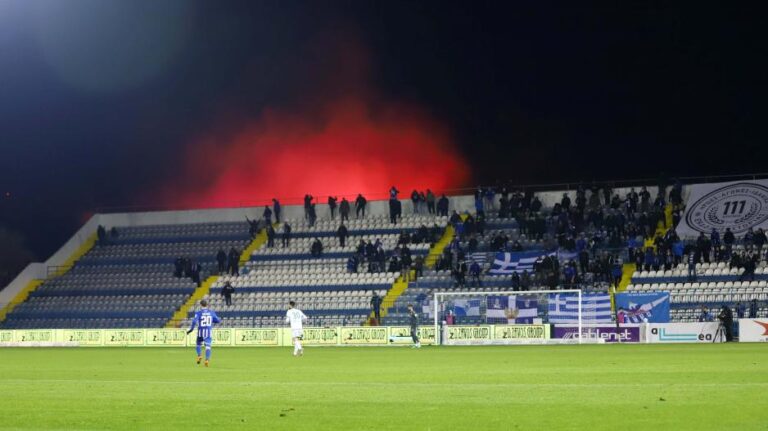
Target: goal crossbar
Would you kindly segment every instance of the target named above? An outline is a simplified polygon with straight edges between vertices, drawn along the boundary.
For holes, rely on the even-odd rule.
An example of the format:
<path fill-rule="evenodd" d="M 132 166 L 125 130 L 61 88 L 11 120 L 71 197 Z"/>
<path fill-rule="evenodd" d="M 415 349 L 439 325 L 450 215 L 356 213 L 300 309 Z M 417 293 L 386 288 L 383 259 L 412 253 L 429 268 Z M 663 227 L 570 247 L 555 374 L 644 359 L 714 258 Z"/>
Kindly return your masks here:
<path fill-rule="evenodd" d="M 440 300 L 446 297 L 465 296 L 478 296 L 501 295 L 529 295 L 552 294 L 577 294 L 578 300 L 578 315 L 577 320 L 578 330 L 578 334 L 582 334 L 583 329 L 582 314 L 582 289 L 563 289 L 561 290 L 546 290 L 524 291 L 510 291 L 506 290 L 494 291 L 458 292 L 434 292 L 433 310 L 434 320 L 434 326 L 436 337 L 438 337 L 440 327 L 439 316 L 439 308 Z M 577 340 L 578 344 L 582 344 L 582 338 L 580 335 Z"/>

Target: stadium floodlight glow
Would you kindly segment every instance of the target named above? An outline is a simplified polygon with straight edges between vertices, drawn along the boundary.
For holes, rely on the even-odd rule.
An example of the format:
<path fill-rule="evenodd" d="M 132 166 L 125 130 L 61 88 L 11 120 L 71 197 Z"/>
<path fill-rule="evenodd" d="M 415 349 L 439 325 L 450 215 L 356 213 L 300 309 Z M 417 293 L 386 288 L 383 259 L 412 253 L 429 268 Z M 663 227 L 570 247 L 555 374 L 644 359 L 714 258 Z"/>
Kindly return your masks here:
<path fill-rule="evenodd" d="M 583 316 L 582 289 L 564 289 L 562 290 L 545 290 L 523 291 L 511 291 L 507 290 L 493 291 L 457 292 L 433 292 L 433 298 L 432 311 L 433 315 L 436 344 L 440 345 L 445 344 L 440 335 L 440 324 L 441 312 L 445 312 L 442 300 L 453 297 L 484 296 L 526 296 L 556 294 L 574 294 L 578 297 L 577 318 L 578 332 L 579 336 L 576 337 L 578 344 L 582 344 L 583 324 Z"/>

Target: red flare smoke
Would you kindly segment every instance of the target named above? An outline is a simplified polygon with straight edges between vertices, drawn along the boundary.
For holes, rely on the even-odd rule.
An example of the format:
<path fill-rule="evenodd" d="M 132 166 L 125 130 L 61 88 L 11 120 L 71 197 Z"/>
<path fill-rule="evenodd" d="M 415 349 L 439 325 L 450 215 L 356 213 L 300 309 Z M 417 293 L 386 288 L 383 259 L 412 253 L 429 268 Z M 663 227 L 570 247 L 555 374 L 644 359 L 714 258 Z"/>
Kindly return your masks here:
<path fill-rule="evenodd" d="M 210 136 L 200 141 L 188 156 L 183 182 L 184 188 L 175 187 L 164 190 L 163 201 L 174 206 L 191 207 L 209 207 L 244 204 L 266 204 L 272 196 L 286 203 L 296 203 L 307 193 L 320 197 L 331 195 L 352 197 L 360 192 L 372 199 L 383 199 L 391 185 L 396 185 L 406 198 L 413 189 L 423 190 L 430 188 L 435 192 L 466 185 L 469 178 L 469 168 L 452 143 L 448 131 L 429 116 L 411 107 L 399 104 L 388 104 L 373 111 L 370 105 L 360 100 L 348 98 L 321 109 L 319 114 L 298 116 L 269 111 L 263 113 L 260 119 L 227 137 Z"/>

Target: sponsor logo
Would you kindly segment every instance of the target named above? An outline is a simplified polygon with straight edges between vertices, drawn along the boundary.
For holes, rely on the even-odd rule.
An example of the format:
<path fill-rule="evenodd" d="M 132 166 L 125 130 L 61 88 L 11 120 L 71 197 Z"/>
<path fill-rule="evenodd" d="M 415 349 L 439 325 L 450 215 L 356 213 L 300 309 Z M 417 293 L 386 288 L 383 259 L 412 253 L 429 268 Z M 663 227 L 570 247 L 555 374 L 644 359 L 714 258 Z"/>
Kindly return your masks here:
<path fill-rule="evenodd" d="M 764 336 L 768 336 L 768 322 L 764 323 L 759 321 L 755 321 L 753 322 L 761 326 L 763 331 L 764 331 L 763 334 L 760 335 Z"/>
<path fill-rule="evenodd" d="M 170 329 L 164 330 L 161 329 L 157 330 L 147 330 L 146 339 L 148 345 L 185 345 L 187 336 L 184 330 L 176 329 Z"/>
<path fill-rule="evenodd" d="M 388 341 L 388 331 L 387 327 L 373 327 L 369 328 L 365 327 L 341 327 L 341 341 L 345 344 L 386 344 Z"/>
<path fill-rule="evenodd" d="M 491 328 L 487 326 L 469 327 L 463 326 L 447 326 L 447 338 L 450 340 L 491 340 Z"/>
<path fill-rule="evenodd" d="M 235 345 L 278 345 L 278 329 L 235 329 Z"/>
<path fill-rule="evenodd" d="M 668 332 L 666 328 L 652 328 L 651 333 L 658 336 L 659 341 L 666 342 L 683 342 L 690 341 L 694 342 L 703 341 L 712 341 L 714 336 L 712 333 L 672 333 Z"/>
<path fill-rule="evenodd" d="M 736 183 L 711 191 L 690 205 L 686 215 L 686 223 L 693 229 L 701 232 L 708 233 L 714 228 L 720 230 L 730 228 L 735 235 L 743 234 L 750 228 L 761 224 L 768 220 L 768 188 L 758 184 L 750 183 Z"/>
<path fill-rule="evenodd" d="M 547 333 L 544 325 L 516 325 L 514 326 L 495 326 L 494 337 L 496 339 L 547 339 Z"/>
<path fill-rule="evenodd" d="M 603 340 L 608 343 L 617 342 L 640 342 L 640 328 L 635 326 L 629 327 L 622 327 L 617 331 L 616 326 L 585 327 L 582 327 L 582 339 L 586 339 Z M 578 339 L 578 327 L 569 327 L 555 326 L 553 338 Z"/>

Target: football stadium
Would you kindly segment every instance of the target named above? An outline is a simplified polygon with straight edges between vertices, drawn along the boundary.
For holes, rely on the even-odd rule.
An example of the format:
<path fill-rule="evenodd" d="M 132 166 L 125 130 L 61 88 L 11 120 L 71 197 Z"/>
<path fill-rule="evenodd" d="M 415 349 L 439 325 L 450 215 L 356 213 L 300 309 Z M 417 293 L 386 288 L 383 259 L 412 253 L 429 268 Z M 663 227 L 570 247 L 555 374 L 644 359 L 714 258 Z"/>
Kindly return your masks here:
<path fill-rule="evenodd" d="M 201 2 L 0 0 L 0 70 L 0 187 L 0 430 L 264 429 L 269 430 L 495 430 L 558 429 L 768 430 L 768 235 L 768 173 L 764 173 L 764 127 L 756 121 L 766 108 L 753 91 L 766 58 L 741 42 L 765 40 L 764 27 L 752 10 L 678 10 L 657 6 L 604 9 L 586 6 L 451 2 Z M 705 29 L 689 20 L 715 23 Z"/>

